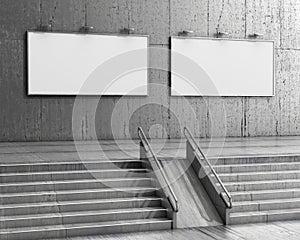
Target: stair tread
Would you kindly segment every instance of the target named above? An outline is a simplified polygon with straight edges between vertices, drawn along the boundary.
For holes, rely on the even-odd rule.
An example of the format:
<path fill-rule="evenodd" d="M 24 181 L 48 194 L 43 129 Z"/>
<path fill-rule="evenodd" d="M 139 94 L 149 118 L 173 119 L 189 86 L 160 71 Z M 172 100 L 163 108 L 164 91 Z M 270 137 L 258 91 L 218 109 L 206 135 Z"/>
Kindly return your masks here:
<path fill-rule="evenodd" d="M 270 210 L 256 211 L 242 212 L 238 212 L 230 213 L 230 217 L 237 217 L 250 216 L 267 215 L 275 214 L 294 213 L 299 213 L 300 215 L 300 208 L 294 208 L 290 209 L 284 209 Z"/>
<path fill-rule="evenodd" d="M 68 190 L 48 191 L 30 192 L 26 192 L 8 193 L 0 194 L 0 197 L 9 197 L 7 196 L 15 197 L 22 196 L 41 195 L 45 195 L 56 194 L 54 195 L 63 194 L 84 193 L 97 192 L 111 192 L 118 191 L 122 192 L 133 191 L 154 191 L 158 189 L 154 187 L 123 187 L 125 188 L 119 187 L 121 188 L 96 188 L 77 190 Z"/>
<path fill-rule="evenodd" d="M 260 204 L 264 204 L 281 203 L 298 202 L 300 202 L 300 198 L 286 198 L 284 199 L 275 199 L 261 200 L 245 201 L 239 201 L 233 202 L 233 207 L 236 206 L 249 205 Z"/>
<path fill-rule="evenodd" d="M 276 163 L 272 162 L 268 162 L 270 163 L 250 163 L 234 164 L 228 164 L 214 165 L 214 167 L 228 167 L 226 168 L 235 167 L 246 167 L 251 166 L 249 167 L 254 166 L 268 166 L 273 165 L 271 166 L 278 165 L 300 165 L 300 162 L 277 162 L 279 163 L 275 162 Z"/>
<path fill-rule="evenodd" d="M 39 232 L 56 230 L 75 229 L 97 227 L 117 226 L 137 224 L 141 224 L 162 223 L 167 222 L 171 223 L 173 221 L 167 218 L 150 218 L 148 219 L 142 219 L 126 220 L 126 223 L 124 220 L 118 221 L 111 221 L 103 222 L 91 223 L 69 224 L 60 225 L 42 226 L 35 227 L 17 228 L 12 228 L 0 230 L 0 235 L 3 234 L 17 233 L 28 232 Z"/>
<path fill-rule="evenodd" d="M 63 180 L 43 181 L 39 181 L 19 182 L 12 182 L 4 183 L 0 184 L 0 187 L 5 186 L 12 186 L 16 185 L 17 186 L 36 185 L 55 184 L 74 183 L 83 183 L 83 182 L 87 183 L 92 182 L 97 183 L 97 182 L 101 183 L 101 182 L 120 181 L 133 181 L 146 180 L 150 180 L 153 178 L 149 177 L 125 177 L 121 178 L 117 177 L 112 177 L 114 178 L 102 178 L 92 179 L 94 178 L 88 179 L 81 179 Z"/>
<path fill-rule="evenodd" d="M 83 200 L 63 201 L 43 202 L 37 203 L 33 203 L 13 204 L 8 204 L 2 205 L 1 204 L 0 209 L 14 208 L 27 207 L 39 207 L 50 206 L 65 205 L 80 204 L 84 204 L 103 203 L 124 202 L 129 201 L 147 201 L 158 200 L 162 200 L 162 198 L 153 196 L 155 197 L 141 197 L 123 198 L 119 198 L 101 199 Z"/>
<path fill-rule="evenodd" d="M 91 170 L 87 169 L 83 170 L 74 170 L 56 171 L 49 171 L 31 172 L 20 172 L 6 173 L 2 173 L 1 172 L 0 177 L 11 176 L 17 176 L 15 175 L 22 176 L 43 175 L 50 174 L 68 174 L 81 173 L 108 172 L 136 172 L 138 171 L 149 172 L 149 170 L 144 168 L 130 168 L 126 169 L 118 168 L 113 168 L 111 169 L 95 169 Z"/>
<path fill-rule="evenodd" d="M 233 191 L 229 193 L 232 195 L 236 195 L 251 194 L 255 194 L 272 193 L 278 193 L 290 191 L 288 192 L 299 191 L 300 191 L 300 188 L 287 188 L 285 189 L 273 189 L 259 190 L 243 191 Z"/>
<path fill-rule="evenodd" d="M 270 183 L 291 182 L 300 182 L 300 179 L 290 179 L 278 180 L 274 179 L 276 180 L 266 180 L 250 181 L 241 181 L 235 182 L 237 181 L 233 182 L 225 182 L 224 185 L 234 185 L 239 184 L 237 185 L 250 184 L 259 184 Z M 219 185 L 219 183 L 215 183 L 218 185 Z"/>
<path fill-rule="evenodd" d="M 120 163 L 125 162 L 145 162 L 145 160 L 137 159 L 106 159 L 104 160 L 79 160 L 61 161 L 57 161 L 51 162 L 53 161 L 37 162 L 27 162 L 9 163 L 2 163 L 1 162 L 0 167 L 22 166 L 26 166 L 45 165 L 59 165 L 70 164 L 68 165 L 77 164 L 84 164 L 105 163 L 116 162 Z"/>
<path fill-rule="evenodd" d="M 282 170 L 284 171 L 271 171 L 255 172 L 244 172 L 228 173 L 218 173 L 219 178 L 220 177 L 224 176 L 228 176 L 245 175 L 260 175 L 258 174 L 264 175 L 269 174 L 267 175 L 272 174 L 281 174 L 285 173 L 283 174 L 296 173 L 300 173 L 300 170 L 284 170 L 286 171 Z M 210 175 L 214 176 L 213 174 Z"/>
<path fill-rule="evenodd" d="M 100 210 L 86 211 L 82 211 L 62 212 L 57 213 L 37 214 L 23 215 L 19 215 L 1 216 L 0 218 L 0 222 L 4 222 L 10 220 L 20 220 L 24 219 L 25 220 L 43 218 L 64 217 L 69 217 L 84 216 L 95 215 L 114 214 L 140 212 L 144 212 L 163 211 L 167 211 L 165 208 L 161 207 L 142 207 L 140 208 L 133 208 L 113 209 Z"/>
<path fill-rule="evenodd" d="M 251 159 L 251 158 L 255 159 L 264 158 L 273 158 L 288 157 L 297 157 L 300 155 L 296 153 L 276 153 L 260 154 L 254 153 L 256 154 L 252 154 L 234 155 L 214 156 L 212 156 L 206 157 L 209 159 L 207 160 L 225 159 Z"/>

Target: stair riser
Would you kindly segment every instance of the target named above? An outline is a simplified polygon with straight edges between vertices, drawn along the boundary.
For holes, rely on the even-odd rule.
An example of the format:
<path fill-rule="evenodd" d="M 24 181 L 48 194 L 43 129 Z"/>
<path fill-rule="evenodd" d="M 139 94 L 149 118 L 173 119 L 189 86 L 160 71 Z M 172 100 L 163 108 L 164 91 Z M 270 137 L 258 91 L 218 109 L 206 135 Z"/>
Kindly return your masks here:
<path fill-rule="evenodd" d="M 48 218 L 30 219 L 13 220 L 2 222 L 0 222 L 0 226 L 2 226 L 2 230 L 4 228 L 16 228 L 21 227 L 40 226 L 63 225 L 67 224 L 86 223 L 113 221 L 127 220 L 138 219 L 161 218 L 166 218 L 166 210 L 159 210 L 157 211 L 132 212 L 117 213 L 103 214 L 94 214 L 78 216 L 60 216 Z"/>
<path fill-rule="evenodd" d="M 243 191 L 262 190 L 283 189 L 288 188 L 300 188 L 300 182 L 287 182 L 281 183 L 274 182 L 272 183 L 266 183 L 248 184 L 238 184 L 238 183 L 234 185 L 225 185 L 228 191 Z"/>
<path fill-rule="evenodd" d="M 239 224 L 258 223 L 264 223 L 277 221 L 296 220 L 300 220 L 300 213 L 298 212 L 294 213 L 289 213 L 273 214 L 258 216 L 253 215 L 253 216 L 234 217 L 231 217 L 230 219 L 230 223 L 228 224 Z"/>
<path fill-rule="evenodd" d="M 70 172 L 66 173 L 47 173 L 41 174 L 23 175 L 1 176 L 0 177 L 0 181 L 2 184 L 5 183 L 24 182 L 47 181 L 73 180 L 86 179 L 93 179 L 110 178 L 143 177 L 147 177 L 147 173 L 144 169 L 140 171 L 133 172 L 125 171 L 114 171 L 94 172 L 90 172 L 74 173 Z"/>
<path fill-rule="evenodd" d="M 239 206 L 235 206 L 229 211 L 232 212 L 239 212 L 256 211 L 277 210 L 281 209 L 285 209 L 300 208 L 300 201 L 295 201 L 297 202 L 290 201 L 292 202 L 271 203 L 252 204 Z"/>
<path fill-rule="evenodd" d="M 0 173 L 15 173 L 32 172 L 55 171 L 66 171 L 79 170 L 83 170 L 90 169 L 88 170 L 105 169 L 111 169 L 120 168 L 124 169 L 129 168 L 142 168 L 142 165 L 143 161 L 138 160 L 136 161 L 132 160 L 134 161 L 122 162 L 106 162 L 100 163 L 102 162 L 92 163 L 82 163 L 82 162 L 71 164 L 42 164 L 22 165 L 0 166 Z"/>
<path fill-rule="evenodd" d="M 111 209 L 119 209 L 147 207 L 161 207 L 161 200 L 153 200 L 137 201 L 133 200 L 131 201 L 114 202 L 102 203 L 84 203 L 60 205 L 44 206 L 45 207 L 38 206 L 40 207 L 28 207 L 10 208 L 0 209 L 0 216 L 25 215 L 39 214 L 54 213 L 71 212 L 80 211 L 104 210 Z"/>
<path fill-rule="evenodd" d="M 157 193 L 155 191 L 149 190 L 150 191 L 127 192 L 123 191 L 119 191 L 99 192 L 92 192 L 88 193 L 84 192 L 80 193 L 64 194 L 63 193 L 57 194 L 54 191 L 52 194 L 48 194 L 40 195 L 38 193 L 35 195 L 26 196 L 10 197 L 4 197 L 0 198 L 0 203 L 3 204 L 12 204 L 31 203 L 50 202 L 54 201 L 58 201 L 79 200 L 99 199 L 122 198 L 130 197 L 147 196 L 153 196 Z"/>
<path fill-rule="evenodd" d="M 63 230 L 52 230 L 37 232 L 28 232 L 16 233 L 7 235 L 2 238 L 0 234 L 1 240 L 21 240 L 19 239 L 26 240 L 46 239 L 53 238 L 62 238 L 78 236 L 97 235 L 102 234 L 120 233 L 133 232 L 159 230 L 171 229 L 172 224 L 169 220 L 165 222 L 160 222 L 141 224 L 129 224 L 131 225 L 126 224 L 117 226 L 93 227 L 79 228 Z"/>
<path fill-rule="evenodd" d="M 264 200 L 276 199 L 289 198 L 300 198 L 300 191 L 285 191 L 287 192 L 271 193 L 262 193 L 248 194 L 248 193 L 236 195 L 232 195 L 233 201 L 239 201 Z"/>
<path fill-rule="evenodd" d="M 139 225 L 125 225 L 117 227 L 108 227 L 100 229 L 94 228 L 87 228 L 83 230 L 81 229 L 74 229 L 67 231 L 68 238 L 69 237 L 79 236 L 96 235 L 100 235 L 114 233 L 119 233 L 140 232 L 152 231 L 165 230 L 170 230 L 172 226 L 171 222 L 166 222 L 162 223 L 155 223 Z"/>
<path fill-rule="evenodd" d="M 293 164 L 275 164 L 265 165 L 241 166 L 221 166 L 215 165 L 214 168 L 217 173 L 230 173 L 249 172 L 254 172 L 273 171 L 277 171 L 296 170 L 300 170 L 300 165 L 299 163 L 295 163 Z"/>
<path fill-rule="evenodd" d="M 269 173 L 261 174 L 257 174 L 241 175 L 235 174 L 237 175 L 229 176 L 219 176 L 222 181 L 225 182 L 230 182 L 249 181 L 270 180 L 275 180 L 294 179 L 300 179 L 300 172 L 292 173 L 287 173 L 279 173 L 267 174 Z"/>
<path fill-rule="evenodd" d="M 65 183 L 61 183 L 49 182 L 45 184 L 41 184 L 35 185 L 33 182 L 31 185 L 21 186 L 4 186 L 0 187 L 0 191 L 3 193 L 9 193 L 28 192 L 49 191 L 72 190 L 89 189 L 93 188 L 97 189 L 102 188 L 107 188 L 130 187 L 146 187 L 152 186 L 152 182 L 151 179 L 142 179 L 140 180 L 131 180 L 98 182 L 83 182 Z"/>
<path fill-rule="evenodd" d="M 252 156 L 254 157 L 232 158 L 220 158 L 216 160 L 214 159 L 210 159 L 210 161 L 213 165 L 242 164 L 253 164 L 270 163 L 274 164 L 275 163 L 282 163 L 287 162 L 285 163 L 292 162 L 300 162 L 300 156 L 280 156 L 282 157 L 274 156 L 260 157 L 256 157 Z"/>

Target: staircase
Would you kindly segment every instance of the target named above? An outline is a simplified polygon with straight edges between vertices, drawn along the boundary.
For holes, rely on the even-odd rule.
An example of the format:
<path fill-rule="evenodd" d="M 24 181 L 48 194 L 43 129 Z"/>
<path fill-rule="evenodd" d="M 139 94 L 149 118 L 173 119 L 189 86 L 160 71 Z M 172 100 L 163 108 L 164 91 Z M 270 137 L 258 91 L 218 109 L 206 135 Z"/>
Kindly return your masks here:
<path fill-rule="evenodd" d="M 232 209 L 228 210 L 227 224 L 236 224 L 266 222 L 289 220 L 300 220 L 300 156 L 265 156 L 263 157 L 223 158 L 218 160 L 214 167 L 220 178 L 231 195 L 233 200 L 233 205 Z"/>
<path fill-rule="evenodd" d="M 63 238 L 77 236 L 154 230 L 171 229 L 173 221 L 164 203 L 165 199 L 158 195 L 158 190 L 153 183 L 155 181 L 148 172 L 147 165 L 141 160 L 135 159 L 123 160 L 99 160 L 81 162 L 77 161 L 42 163 L 30 163 L 0 164 L 0 239 L 6 240 L 19 239 L 26 240 L 56 238 Z"/>

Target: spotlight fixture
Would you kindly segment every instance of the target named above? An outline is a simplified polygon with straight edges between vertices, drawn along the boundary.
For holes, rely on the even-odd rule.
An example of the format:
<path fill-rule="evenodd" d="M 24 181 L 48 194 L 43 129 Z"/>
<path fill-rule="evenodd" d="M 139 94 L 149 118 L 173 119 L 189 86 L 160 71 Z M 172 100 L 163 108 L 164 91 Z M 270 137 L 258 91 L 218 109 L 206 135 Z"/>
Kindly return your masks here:
<path fill-rule="evenodd" d="M 179 36 L 186 36 L 195 32 L 191 30 L 184 30 L 178 33 Z"/>
<path fill-rule="evenodd" d="M 218 32 L 214 35 L 217 37 L 222 37 L 227 36 L 230 34 L 227 32 L 216 31 Z"/>
<path fill-rule="evenodd" d="M 134 33 L 135 29 L 133 28 L 124 28 L 119 31 L 123 34 L 127 34 Z"/>
<path fill-rule="evenodd" d="M 93 26 L 84 26 L 80 28 L 80 32 L 84 33 L 88 33 L 93 32 L 94 28 Z"/>
<path fill-rule="evenodd" d="M 257 38 L 265 36 L 264 35 L 260 33 L 252 33 L 254 34 L 249 34 L 248 37 L 253 38 Z"/>
<path fill-rule="evenodd" d="M 45 25 L 41 25 L 36 29 L 39 31 L 46 31 L 44 32 L 52 31 L 52 26 L 53 28 L 52 24 L 49 24 Z"/>

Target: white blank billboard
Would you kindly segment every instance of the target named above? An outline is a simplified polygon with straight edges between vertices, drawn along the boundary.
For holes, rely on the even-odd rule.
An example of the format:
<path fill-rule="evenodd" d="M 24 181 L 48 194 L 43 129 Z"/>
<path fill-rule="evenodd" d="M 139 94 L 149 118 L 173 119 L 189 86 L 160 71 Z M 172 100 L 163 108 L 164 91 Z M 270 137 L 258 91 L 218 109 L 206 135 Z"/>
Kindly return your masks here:
<path fill-rule="evenodd" d="M 172 53 L 171 60 L 171 88 L 172 86 L 171 94 L 174 96 L 274 96 L 274 41 L 244 40 L 216 39 L 201 38 L 171 37 L 171 44 Z M 185 58 L 189 58 L 191 62 L 188 62 Z M 194 68 L 196 64 L 199 69 Z"/>
<path fill-rule="evenodd" d="M 148 73 L 147 75 L 148 59 L 147 53 L 148 41 L 148 36 L 126 35 L 121 35 L 117 36 L 109 35 L 47 32 L 28 32 L 28 94 L 31 95 L 147 95 Z"/>

